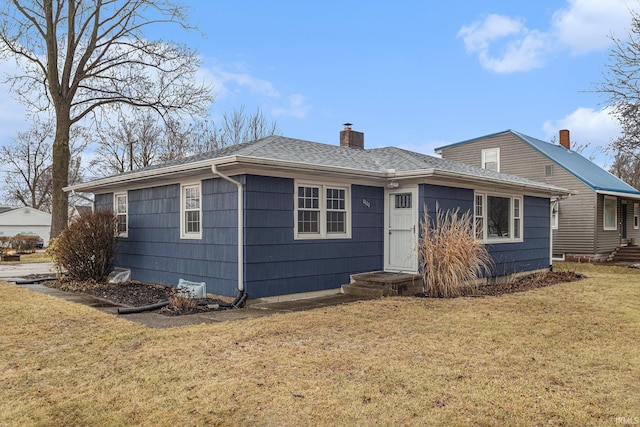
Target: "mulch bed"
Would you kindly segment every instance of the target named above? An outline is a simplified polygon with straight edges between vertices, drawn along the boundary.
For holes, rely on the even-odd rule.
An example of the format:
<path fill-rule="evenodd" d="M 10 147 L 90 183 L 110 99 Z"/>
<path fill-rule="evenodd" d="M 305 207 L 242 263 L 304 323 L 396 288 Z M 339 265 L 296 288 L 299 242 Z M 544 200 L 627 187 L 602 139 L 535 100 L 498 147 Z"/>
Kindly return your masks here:
<path fill-rule="evenodd" d="M 497 296 L 510 293 L 521 292 L 567 282 L 577 281 L 585 277 L 581 274 L 575 272 L 564 271 L 560 272 L 556 272 L 538 273 L 524 276 L 514 280 L 509 280 L 504 283 L 490 284 L 479 287 L 471 296 L 477 297 L 488 296 Z M 420 297 L 430 297 L 429 295 L 423 293 L 416 295 Z"/>
<path fill-rule="evenodd" d="M 68 279 L 62 279 L 57 281 L 47 282 L 46 286 L 70 292 L 76 292 L 96 297 L 119 305 L 131 307 L 140 307 L 154 304 L 168 300 L 177 293 L 177 288 L 173 287 L 132 281 L 120 284 L 116 284 L 76 281 Z M 482 286 L 471 296 L 495 296 L 517 292 L 521 292 L 565 282 L 569 282 L 582 279 L 583 275 L 573 272 L 551 272 L 547 273 L 534 274 L 503 283 Z M 188 304 L 188 301 L 178 300 L 178 304 L 171 304 L 159 310 L 160 313 L 171 316 L 197 313 L 225 309 L 224 302 L 217 299 L 201 298 L 195 300 L 195 306 Z M 420 298 L 429 296 L 424 294 L 419 294 Z"/>
<path fill-rule="evenodd" d="M 130 307 L 141 307 L 167 301 L 172 297 L 177 295 L 177 288 L 173 287 L 132 281 L 118 284 L 88 282 L 66 279 L 62 279 L 57 281 L 47 282 L 46 286 L 70 292 L 75 292 L 93 296 L 120 305 Z M 186 304 L 170 305 L 162 308 L 158 312 L 171 316 L 204 312 L 225 309 L 219 305 L 225 303 L 221 300 L 209 298 L 194 299 L 195 307 L 190 307 Z M 178 298 L 178 302 L 187 302 Z"/>

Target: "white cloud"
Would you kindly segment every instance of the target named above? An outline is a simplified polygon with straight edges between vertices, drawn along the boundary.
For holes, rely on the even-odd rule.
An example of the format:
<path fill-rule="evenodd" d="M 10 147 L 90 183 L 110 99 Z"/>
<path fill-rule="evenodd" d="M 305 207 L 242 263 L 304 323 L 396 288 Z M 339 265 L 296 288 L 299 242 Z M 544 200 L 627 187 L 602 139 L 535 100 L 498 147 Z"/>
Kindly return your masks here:
<path fill-rule="evenodd" d="M 270 109 L 271 113 L 272 114 L 277 117 L 280 116 L 289 116 L 299 118 L 305 118 L 307 114 L 311 107 L 304 102 L 306 101 L 304 96 L 300 94 L 294 94 L 287 97 L 287 104 L 283 107 L 274 107 Z"/>
<path fill-rule="evenodd" d="M 215 67 L 202 70 L 200 74 L 207 80 L 213 82 L 214 86 L 214 91 L 217 97 L 222 98 L 226 97 L 232 92 L 244 89 L 248 89 L 250 93 L 271 98 L 281 97 L 279 91 L 275 89 L 272 83 L 268 81 L 254 77 L 247 73 L 235 73 L 224 70 L 220 67 Z"/>
<path fill-rule="evenodd" d="M 558 133 L 560 129 L 566 129 L 570 130 L 571 142 L 582 146 L 589 145 L 582 154 L 586 157 L 593 158 L 595 162 L 603 166 L 610 160 L 606 151 L 608 144 L 620 134 L 620 127 L 618 122 L 611 113 L 610 107 L 606 107 L 600 110 L 594 110 L 590 108 L 579 107 L 565 117 L 552 121 L 546 121 L 542 126 L 547 140 L 553 139 L 558 140 Z"/>
<path fill-rule="evenodd" d="M 561 46 L 567 48 L 574 54 L 582 54 L 592 51 L 606 49 L 611 42 L 609 36 L 614 34 L 618 37 L 623 37 L 628 30 L 631 22 L 629 10 L 633 4 L 637 5 L 637 3 L 624 0 L 569 0 L 569 8 L 556 11 L 553 15 L 551 32 Z"/>
<path fill-rule="evenodd" d="M 495 14 L 488 15 L 485 19 L 461 28 L 457 35 L 464 40 L 467 51 L 476 54 L 483 68 L 498 73 L 508 73 L 520 71 L 526 71 L 544 66 L 551 53 L 561 50 L 568 50 L 573 54 L 577 55 L 608 48 L 611 42 L 610 35 L 623 38 L 631 24 L 629 8 L 637 7 L 638 3 L 632 0 L 568 0 L 568 7 L 554 11 L 548 29 L 528 29 L 523 20 Z"/>
<path fill-rule="evenodd" d="M 491 13 L 484 21 L 479 21 L 467 26 L 462 27 L 458 34 L 464 41 L 467 51 L 478 54 L 479 59 L 483 68 L 499 73 L 508 73 L 518 71 L 525 71 L 542 66 L 542 56 L 546 47 L 545 35 L 535 30 L 529 30 L 521 20 Z M 492 53 L 500 49 L 495 46 L 501 42 L 501 54 Z"/>
<path fill-rule="evenodd" d="M 305 118 L 312 107 L 306 103 L 305 95 L 299 94 L 284 95 L 272 82 L 254 76 L 245 70 L 243 66 L 237 64 L 232 67 L 242 71 L 231 71 L 219 65 L 204 67 L 199 71 L 199 77 L 204 81 L 214 85 L 214 93 L 216 97 L 216 102 L 225 101 L 220 104 L 234 104 L 238 102 L 244 105 L 245 103 L 268 106 L 263 109 L 276 117 L 281 116 L 287 116 L 297 118 Z M 238 106 L 230 105 L 231 109 Z"/>

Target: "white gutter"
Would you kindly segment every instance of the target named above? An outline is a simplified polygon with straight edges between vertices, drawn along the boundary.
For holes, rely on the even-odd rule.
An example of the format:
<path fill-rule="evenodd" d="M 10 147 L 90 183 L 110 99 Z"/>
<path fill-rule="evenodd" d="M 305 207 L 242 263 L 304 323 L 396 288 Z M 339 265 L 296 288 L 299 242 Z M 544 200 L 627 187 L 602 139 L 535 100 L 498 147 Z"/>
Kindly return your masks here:
<path fill-rule="evenodd" d="M 596 190 L 595 189 L 596 193 L 606 195 L 618 197 L 631 199 L 638 200 L 640 199 L 640 194 L 627 193 L 614 191 L 602 190 Z"/>
<path fill-rule="evenodd" d="M 238 273 L 237 271 L 238 279 L 238 292 L 244 292 L 244 279 L 243 274 L 244 268 L 243 245 L 244 215 L 243 184 L 220 172 L 214 163 L 211 167 L 212 172 L 227 181 L 237 186 L 238 192 L 238 201 L 237 214 L 238 226 L 237 237 L 238 259 Z"/>

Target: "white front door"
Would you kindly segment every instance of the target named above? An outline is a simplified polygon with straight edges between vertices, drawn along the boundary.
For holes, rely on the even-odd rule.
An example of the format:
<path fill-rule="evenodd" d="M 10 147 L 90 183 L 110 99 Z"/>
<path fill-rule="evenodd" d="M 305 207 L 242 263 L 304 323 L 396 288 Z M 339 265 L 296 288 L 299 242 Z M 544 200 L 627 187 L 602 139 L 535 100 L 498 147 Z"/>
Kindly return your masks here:
<path fill-rule="evenodd" d="M 417 187 L 409 189 L 388 191 L 385 205 L 386 209 L 385 252 L 385 270 L 390 271 L 407 272 L 416 273 L 418 269 L 417 245 L 418 231 Z"/>

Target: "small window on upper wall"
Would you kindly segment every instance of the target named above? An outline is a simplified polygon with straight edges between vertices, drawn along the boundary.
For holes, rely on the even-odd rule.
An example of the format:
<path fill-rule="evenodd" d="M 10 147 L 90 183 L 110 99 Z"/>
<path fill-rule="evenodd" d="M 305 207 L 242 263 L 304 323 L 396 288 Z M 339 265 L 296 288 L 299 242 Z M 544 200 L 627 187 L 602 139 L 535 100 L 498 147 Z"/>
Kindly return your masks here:
<path fill-rule="evenodd" d="M 117 220 L 118 232 L 120 237 L 127 237 L 128 233 L 128 208 L 127 193 L 115 193 L 114 196 L 114 209 L 116 216 Z"/>
<path fill-rule="evenodd" d="M 551 164 L 545 166 L 545 175 L 546 177 L 553 176 L 553 165 Z"/>
<path fill-rule="evenodd" d="M 489 170 L 492 170 L 498 172 L 500 171 L 500 148 L 493 148 L 491 149 L 486 149 L 482 150 L 482 168 Z"/>

